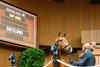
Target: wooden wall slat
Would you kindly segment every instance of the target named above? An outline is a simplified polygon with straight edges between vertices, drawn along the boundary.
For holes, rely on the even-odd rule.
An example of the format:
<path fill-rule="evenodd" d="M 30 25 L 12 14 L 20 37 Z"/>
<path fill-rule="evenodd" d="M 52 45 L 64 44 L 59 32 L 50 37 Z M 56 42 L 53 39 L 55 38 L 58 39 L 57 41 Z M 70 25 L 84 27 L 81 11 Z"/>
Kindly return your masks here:
<path fill-rule="evenodd" d="M 97 42 L 95 43 L 100 43 L 100 30 L 84 30 L 86 31 L 82 31 L 82 39 L 81 37 L 82 43 L 81 41 L 82 44 L 87 42 L 91 43 L 93 41 Z"/>

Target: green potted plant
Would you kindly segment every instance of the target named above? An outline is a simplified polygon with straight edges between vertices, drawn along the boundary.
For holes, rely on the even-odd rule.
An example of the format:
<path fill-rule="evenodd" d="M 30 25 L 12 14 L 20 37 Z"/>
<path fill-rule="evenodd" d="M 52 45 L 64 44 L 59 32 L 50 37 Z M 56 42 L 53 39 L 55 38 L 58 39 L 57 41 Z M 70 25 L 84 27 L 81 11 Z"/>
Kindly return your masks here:
<path fill-rule="evenodd" d="M 20 57 L 18 61 L 19 65 L 19 67 L 43 67 L 43 66 L 45 59 L 45 55 L 43 50 L 38 48 L 28 48 L 27 50 L 23 51 L 21 56 Z"/>

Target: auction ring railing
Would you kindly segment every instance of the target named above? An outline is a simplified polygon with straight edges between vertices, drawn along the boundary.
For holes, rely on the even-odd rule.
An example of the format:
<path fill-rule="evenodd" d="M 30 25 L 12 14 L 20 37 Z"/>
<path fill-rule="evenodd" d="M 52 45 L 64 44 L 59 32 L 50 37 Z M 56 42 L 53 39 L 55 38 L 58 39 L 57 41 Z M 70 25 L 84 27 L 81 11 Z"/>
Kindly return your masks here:
<path fill-rule="evenodd" d="M 79 67 L 77 66 L 73 66 L 62 61 L 61 60 L 57 59 L 57 63 L 58 62 L 68 67 Z M 48 67 L 48 65 L 49 65 L 54 61 L 52 60 L 44 66 L 42 67 Z M 100 63 L 99 65 L 91 66 L 92 67 L 100 67 Z"/>
<path fill-rule="evenodd" d="M 66 66 L 71 67 L 75 67 L 77 66 L 73 66 L 62 61 L 58 59 L 57 58 L 57 62 L 58 62 Z M 54 61 L 52 60 L 44 66 L 42 67 L 48 67 L 48 65 L 49 65 Z"/>
<path fill-rule="evenodd" d="M 47 67 L 49 65 L 54 61 L 52 60 L 44 66 L 42 67 Z"/>

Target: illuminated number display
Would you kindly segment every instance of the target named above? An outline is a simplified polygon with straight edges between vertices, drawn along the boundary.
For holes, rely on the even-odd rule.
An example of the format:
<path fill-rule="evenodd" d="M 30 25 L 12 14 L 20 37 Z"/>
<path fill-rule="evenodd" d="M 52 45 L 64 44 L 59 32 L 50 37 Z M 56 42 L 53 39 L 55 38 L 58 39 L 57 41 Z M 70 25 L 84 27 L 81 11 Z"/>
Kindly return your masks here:
<path fill-rule="evenodd" d="M 37 16 L 28 12 L 15 7 L 1 1 L 0 2 L 0 40 L 8 41 L 9 42 L 18 44 L 26 46 L 35 47 L 36 47 L 36 41 L 37 27 Z"/>

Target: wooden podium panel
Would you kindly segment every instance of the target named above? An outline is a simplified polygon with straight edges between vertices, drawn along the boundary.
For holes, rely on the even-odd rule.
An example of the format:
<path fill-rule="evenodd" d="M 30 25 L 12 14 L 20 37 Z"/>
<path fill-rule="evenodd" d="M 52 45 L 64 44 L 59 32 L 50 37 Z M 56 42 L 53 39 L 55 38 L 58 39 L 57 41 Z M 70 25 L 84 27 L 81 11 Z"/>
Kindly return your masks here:
<path fill-rule="evenodd" d="M 96 60 L 96 65 L 100 64 L 100 49 L 94 49 L 93 53 L 94 53 Z"/>

